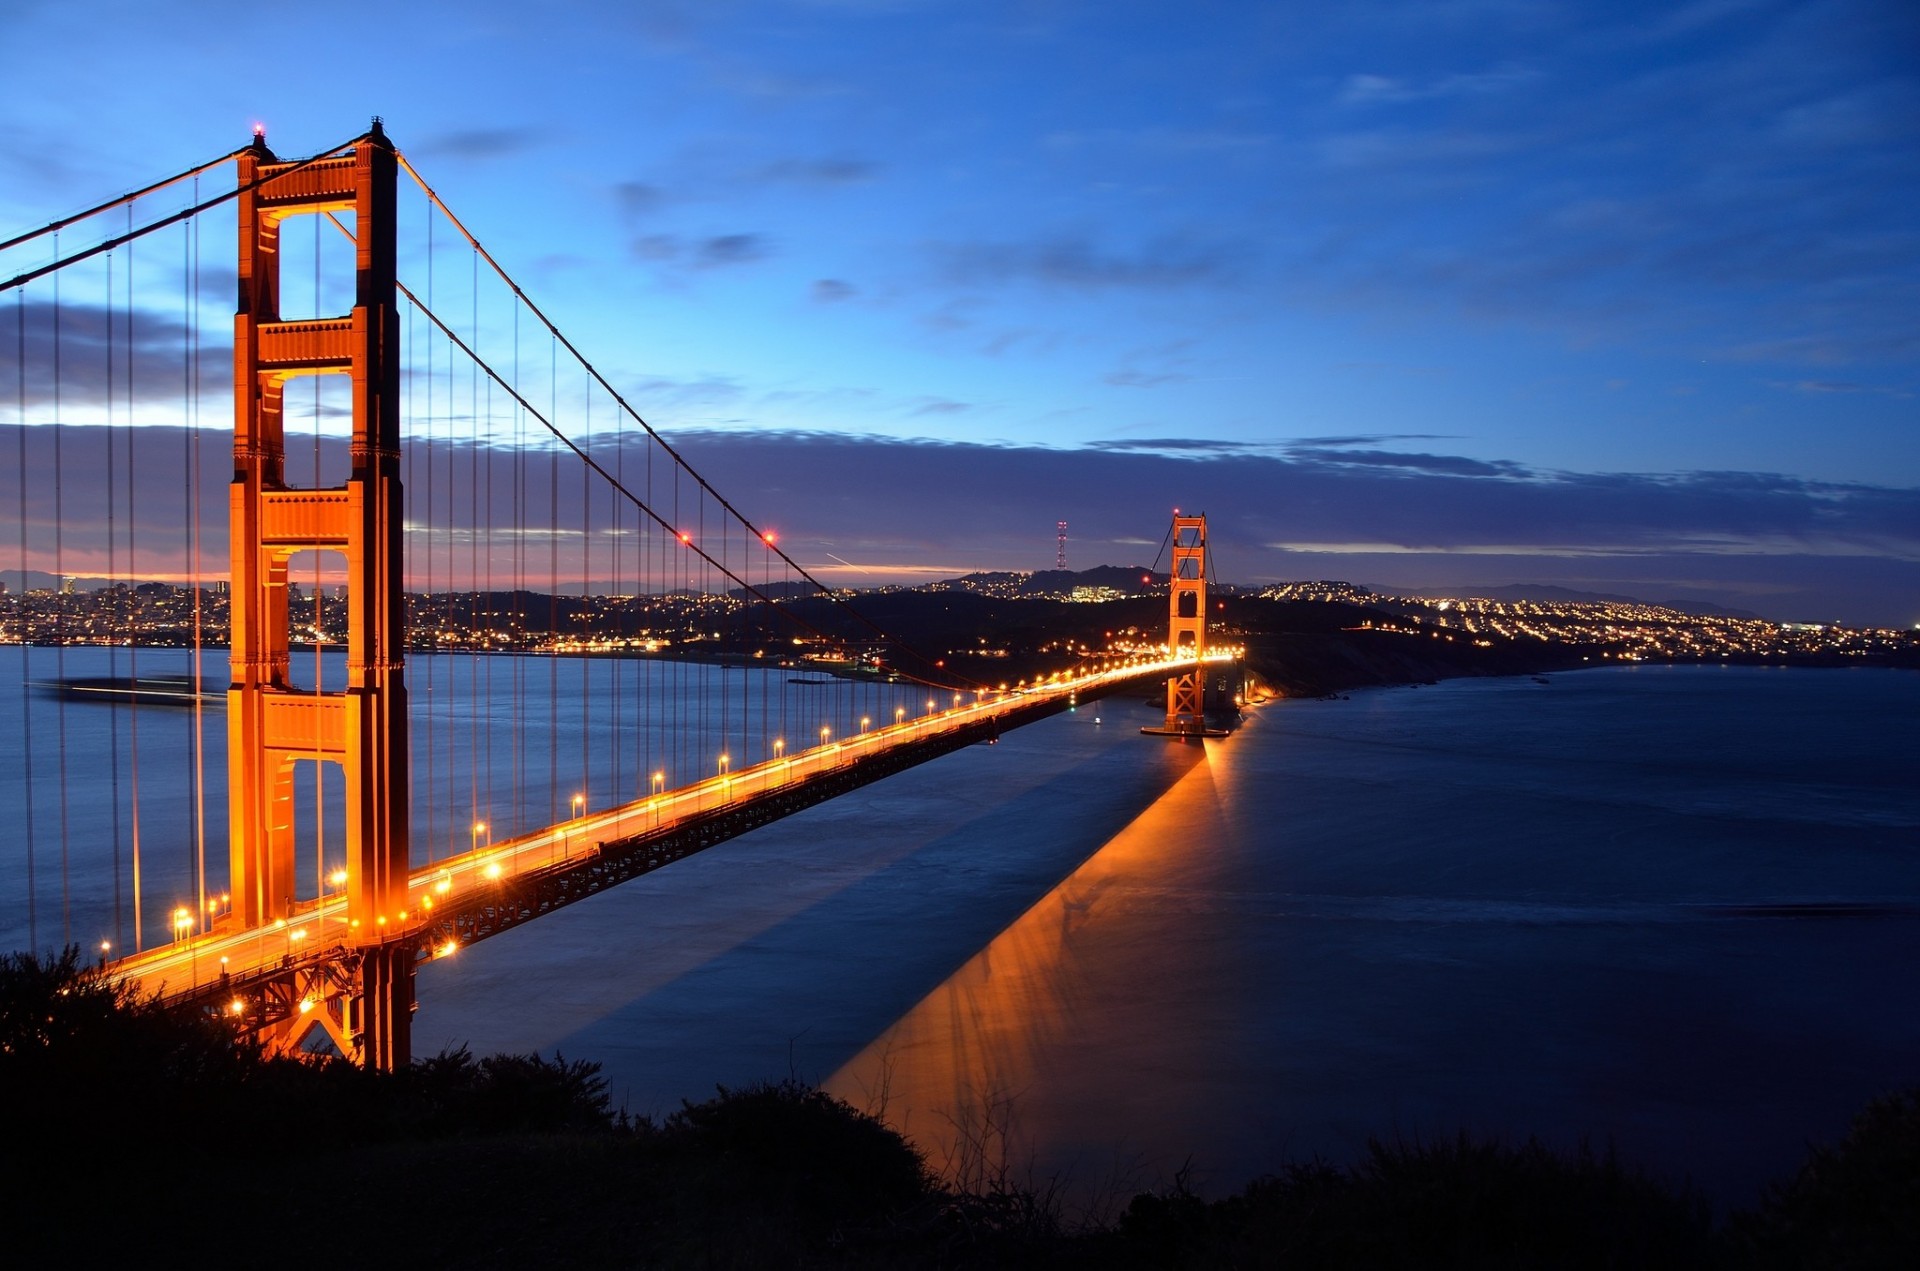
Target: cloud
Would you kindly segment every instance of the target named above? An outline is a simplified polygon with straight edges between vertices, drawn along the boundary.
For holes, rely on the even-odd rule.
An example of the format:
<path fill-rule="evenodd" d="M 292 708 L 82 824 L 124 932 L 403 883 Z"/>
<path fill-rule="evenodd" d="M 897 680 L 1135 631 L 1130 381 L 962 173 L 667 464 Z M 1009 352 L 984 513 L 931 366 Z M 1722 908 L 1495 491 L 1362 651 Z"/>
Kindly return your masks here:
<path fill-rule="evenodd" d="M 1535 69 L 1510 65 L 1483 72 L 1449 74 L 1423 82 L 1372 74 L 1349 75 L 1336 100 L 1343 106 L 1399 105 L 1442 98 L 1489 95 L 1506 92 L 1541 79 L 1541 73 Z"/>
<path fill-rule="evenodd" d="M 1043 568 L 1053 558 L 1055 521 L 1068 519 L 1080 544 L 1127 544 L 1101 564 L 1144 565 L 1133 544 L 1158 541 L 1170 506 L 1206 510 L 1221 576 L 1229 581 L 1327 576 L 1391 582 L 1475 578 L 1489 583 L 1612 579 L 1689 590 L 1776 588 L 1768 606 L 1785 615 L 1905 625 L 1920 616 L 1900 612 L 1920 590 L 1920 490 L 1806 480 L 1764 472 L 1568 473 L 1444 456 L 1338 451 L 1333 458 L 1262 453 L 1207 439 L 1159 438 L 1074 450 L 710 428 L 675 428 L 672 443 L 714 486 L 806 560 L 885 560 L 909 571 L 964 560 L 1001 568 Z M 160 577 L 180 542 L 182 463 L 198 449 L 203 495 L 215 508 L 231 454 L 223 430 L 192 435 L 174 426 L 118 431 L 137 448 L 131 470 L 149 479 L 140 492 L 142 572 Z M 613 525 L 611 495 L 597 487 L 583 501 L 577 461 L 548 447 L 522 451 L 516 463 L 481 464 L 457 442 L 435 444 L 457 472 L 488 472 L 496 482 L 491 499 L 453 500 L 452 507 L 519 507 L 519 523 L 541 528 Z M 66 573 L 103 572 L 106 482 L 106 429 L 75 425 L 63 429 Z M 28 568 L 49 569 L 53 429 L 29 427 L 25 481 L 0 477 L 0 497 L 18 501 L 29 528 Z M 644 441 L 596 434 L 585 442 L 613 470 L 654 472 L 656 498 L 672 499 L 675 483 L 643 463 Z M 967 406 L 941 399 L 921 403 L 932 414 Z M 216 528 L 206 551 L 224 559 Z M 498 517 L 491 533 L 511 548 Z M 343 443 L 323 442 L 332 463 Z"/>
<path fill-rule="evenodd" d="M 1052 132 L 1042 138 L 1042 144 L 1054 150 L 1072 150 L 1093 147 L 1120 148 L 1174 156 L 1193 155 L 1214 158 L 1226 155 L 1259 153 L 1270 147 L 1274 137 L 1264 133 L 1217 129 L 1198 129 L 1155 126 L 1138 129 L 1068 130 Z"/>
<path fill-rule="evenodd" d="M 636 219 L 650 215 L 659 209 L 666 196 L 662 188 L 654 184 L 638 181 L 624 181 L 616 184 L 613 188 L 616 201 L 625 216 Z"/>
<path fill-rule="evenodd" d="M 1804 379 L 1796 381 L 1768 381 L 1769 387 L 1795 392 L 1817 394 L 1881 394 L 1903 398 L 1912 396 L 1910 390 L 1884 385 L 1871 385 L 1848 381 Z"/>
<path fill-rule="evenodd" d="M 1461 457 L 1365 450 L 1318 448 L 1295 446 L 1288 449 L 1295 461 L 1341 466 L 1373 467 L 1431 474 L 1446 474 L 1458 476 L 1512 477 L 1529 475 L 1523 467 L 1509 461 L 1484 461 Z"/>
<path fill-rule="evenodd" d="M 847 158 L 812 159 L 789 159 L 777 160 L 765 166 L 757 174 L 762 181 L 806 185 L 835 186 L 859 183 L 873 179 L 883 166 L 873 161 Z"/>
<path fill-rule="evenodd" d="M 1238 441 L 1186 438 L 1131 438 L 1098 441 L 1089 444 L 1088 449 L 1111 451 L 1240 454 L 1255 448 L 1255 444 Z"/>
<path fill-rule="evenodd" d="M 52 300 L 33 296 L 18 302 L 11 298 L 0 306 L 0 380 L 10 400 L 23 395 L 30 408 L 52 407 L 56 394 L 55 361 L 59 361 L 58 396 L 63 410 L 75 407 L 98 408 L 110 399 L 124 409 L 130 357 L 135 404 L 178 409 L 181 400 L 183 368 L 188 352 L 188 329 L 178 315 L 137 308 L 132 311 L 65 299 L 58 307 L 58 341 Z M 230 332 L 201 334 L 200 354 L 203 366 L 219 367 L 231 343 Z M 20 327 L 25 326 L 24 379 L 22 375 Z M 216 369 L 207 388 L 220 388 L 223 377 Z"/>
<path fill-rule="evenodd" d="M 709 238 L 700 242 L 693 251 L 699 267 L 715 267 L 750 262 L 765 258 L 769 253 L 768 241 L 762 234 L 736 233 Z"/>
<path fill-rule="evenodd" d="M 1156 373 L 1149 373 L 1136 370 L 1122 370 L 1109 373 L 1103 377 L 1105 383 L 1119 387 L 1150 388 L 1187 382 L 1191 377 L 1185 374 L 1176 372 Z"/>
<path fill-rule="evenodd" d="M 816 303 L 829 304 L 850 300 L 858 292 L 854 286 L 841 279 L 817 279 L 810 288 L 810 296 Z"/>
<path fill-rule="evenodd" d="M 1227 285 L 1242 279 L 1257 260 L 1257 252 L 1247 245 L 1179 235 L 1164 235 L 1130 250 L 1110 250 L 1084 235 L 1061 234 L 1029 242 L 978 242 L 934 244 L 929 251 L 948 279 L 969 287 L 1028 284 L 1087 291 L 1121 288 L 1164 290 L 1204 285 Z"/>
<path fill-rule="evenodd" d="M 771 242 L 766 235 L 755 233 L 734 233 L 701 238 L 690 238 L 673 234 L 657 234 L 642 236 L 634 241 L 632 250 L 637 258 L 675 271 L 708 270 L 752 263 L 767 258 L 772 252 Z"/>
<path fill-rule="evenodd" d="M 1395 434 L 1361 434 L 1295 438 L 1289 444 L 1296 446 L 1332 448 L 1352 446 L 1376 446 L 1386 442 L 1409 441 L 1452 440 L 1450 435 L 1423 433 L 1399 433 Z"/>
<path fill-rule="evenodd" d="M 473 160 L 499 159 L 521 154 L 540 145 L 546 135 L 544 130 L 526 127 L 497 127 L 459 130 L 435 134 L 422 140 L 414 149 L 424 156 L 436 159 Z"/>

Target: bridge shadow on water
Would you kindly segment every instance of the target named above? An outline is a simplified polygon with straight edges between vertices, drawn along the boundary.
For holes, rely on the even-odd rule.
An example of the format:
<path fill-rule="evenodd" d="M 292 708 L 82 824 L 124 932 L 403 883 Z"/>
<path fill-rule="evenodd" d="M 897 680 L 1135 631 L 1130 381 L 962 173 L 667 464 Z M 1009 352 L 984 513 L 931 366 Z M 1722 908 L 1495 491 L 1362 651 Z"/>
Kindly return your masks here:
<path fill-rule="evenodd" d="M 1205 760 L 1205 748 L 1140 737 L 1138 727 L 1159 712 L 1127 700 L 1110 701 L 1009 733 L 997 744 L 957 752 L 769 826 L 431 965 L 422 972 L 415 1044 L 421 1053 L 464 1041 L 480 1052 L 541 1050 L 601 1062 L 614 1099 L 637 1114 L 659 1114 L 725 1086 L 789 1076 L 819 1082 L 849 1063 Z"/>

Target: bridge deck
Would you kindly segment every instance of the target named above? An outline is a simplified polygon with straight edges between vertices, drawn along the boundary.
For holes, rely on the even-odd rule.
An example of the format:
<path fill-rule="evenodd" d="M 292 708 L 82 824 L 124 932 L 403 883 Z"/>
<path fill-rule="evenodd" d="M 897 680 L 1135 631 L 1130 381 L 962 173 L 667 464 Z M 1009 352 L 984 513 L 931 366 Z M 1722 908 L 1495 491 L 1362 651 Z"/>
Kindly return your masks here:
<path fill-rule="evenodd" d="M 133 982 L 144 993 L 179 999 L 206 997 L 284 974 L 295 966 L 337 961 L 371 945 L 405 941 L 420 945 L 432 956 L 448 956 L 461 946 L 867 782 L 986 736 L 1060 711 L 1076 700 L 1092 700 L 1130 683 L 1164 677 L 1192 660 L 1158 659 L 980 696 L 976 701 L 827 742 L 810 748 L 441 860 L 411 873 L 408 910 L 380 919 L 377 932 L 362 932 L 349 927 L 344 893 L 305 903 L 291 919 L 252 929 L 226 929 L 217 921 L 212 931 L 110 963 L 109 972 Z M 1208 660 L 1229 661 L 1230 654 L 1212 654 Z"/>

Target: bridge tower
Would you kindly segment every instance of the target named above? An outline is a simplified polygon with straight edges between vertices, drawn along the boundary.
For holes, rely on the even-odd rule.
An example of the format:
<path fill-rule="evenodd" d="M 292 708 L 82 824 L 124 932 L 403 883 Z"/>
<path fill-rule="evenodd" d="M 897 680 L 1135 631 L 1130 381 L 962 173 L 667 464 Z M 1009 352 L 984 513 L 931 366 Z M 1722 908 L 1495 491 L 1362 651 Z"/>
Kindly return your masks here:
<path fill-rule="evenodd" d="M 234 478 L 230 489 L 232 675 L 228 698 L 230 882 L 234 920 L 249 928 L 295 918 L 293 775 L 297 759 L 337 764 L 345 770 L 349 979 L 321 1021 L 339 1044 L 369 1065 L 389 1069 L 409 1062 L 414 950 L 410 942 L 383 940 L 388 925 L 400 926 L 409 875 L 407 705 L 403 663 L 402 494 L 400 464 L 399 326 L 396 305 L 396 155 L 378 122 L 346 153 L 304 162 L 280 162 L 260 135 L 238 160 L 238 297 L 234 350 L 235 390 Z M 304 550 L 344 556 L 349 614 L 346 685 L 342 691 L 296 691 L 289 678 L 288 560 Z M 292 216 L 350 213 L 355 244 L 356 302 L 345 317 L 280 320 L 280 228 Z M 290 378 L 323 373 L 351 377 L 352 409 L 349 475 L 340 488 L 290 488 L 285 481 L 284 394 Z"/>
<path fill-rule="evenodd" d="M 1192 665 L 1167 680 L 1167 715 L 1161 732 L 1171 735 L 1204 735 L 1206 731 L 1205 708 L 1206 669 L 1203 663 L 1207 618 L 1206 585 L 1206 516 L 1180 516 L 1176 510 L 1171 533 L 1171 574 L 1168 648 L 1175 657 L 1192 657 Z"/>

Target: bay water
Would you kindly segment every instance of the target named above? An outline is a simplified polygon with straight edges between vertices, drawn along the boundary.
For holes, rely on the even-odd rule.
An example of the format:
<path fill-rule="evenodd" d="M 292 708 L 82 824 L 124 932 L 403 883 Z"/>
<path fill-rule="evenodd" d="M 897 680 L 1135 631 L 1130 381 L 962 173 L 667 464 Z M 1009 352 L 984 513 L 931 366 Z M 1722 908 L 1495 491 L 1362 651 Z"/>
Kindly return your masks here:
<path fill-rule="evenodd" d="M 1388 689 L 1262 706 L 1231 737 L 1193 745 L 1140 736 L 1152 704 L 1109 698 L 889 778 L 421 968 L 415 1050 L 539 1051 L 599 1061 L 618 1104 L 654 1116 L 727 1085 L 797 1076 L 886 1116 L 955 1177 L 1059 1183 L 1092 1210 L 1185 1169 L 1203 1191 L 1219 1194 L 1294 1159 L 1352 1160 L 1370 1137 L 1425 1141 L 1459 1132 L 1605 1147 L 1730 1205 L 1747 1203 L 1879 1092 L 1920 1081 L 1920 749 L 1920 675 L 1895 671 L 1632 667 Z M 19 835 L 0 874 L 0 924 L 14 948 L 26 943 Z M 69 854 L 68 906 L 108 894 L 107 861 Z M 108 799 L 69 770 L 67 820 L 97 815 Z M 38 924 L 50 923 L 50 856 L 36 855 Z M 22 741 L 0 728 L 0 770 L 17 771 Z M 36 781 L 47 773 L 46 720 L 35 714 Z M 41 836 L 54 806 L 35 798 Z"/>

